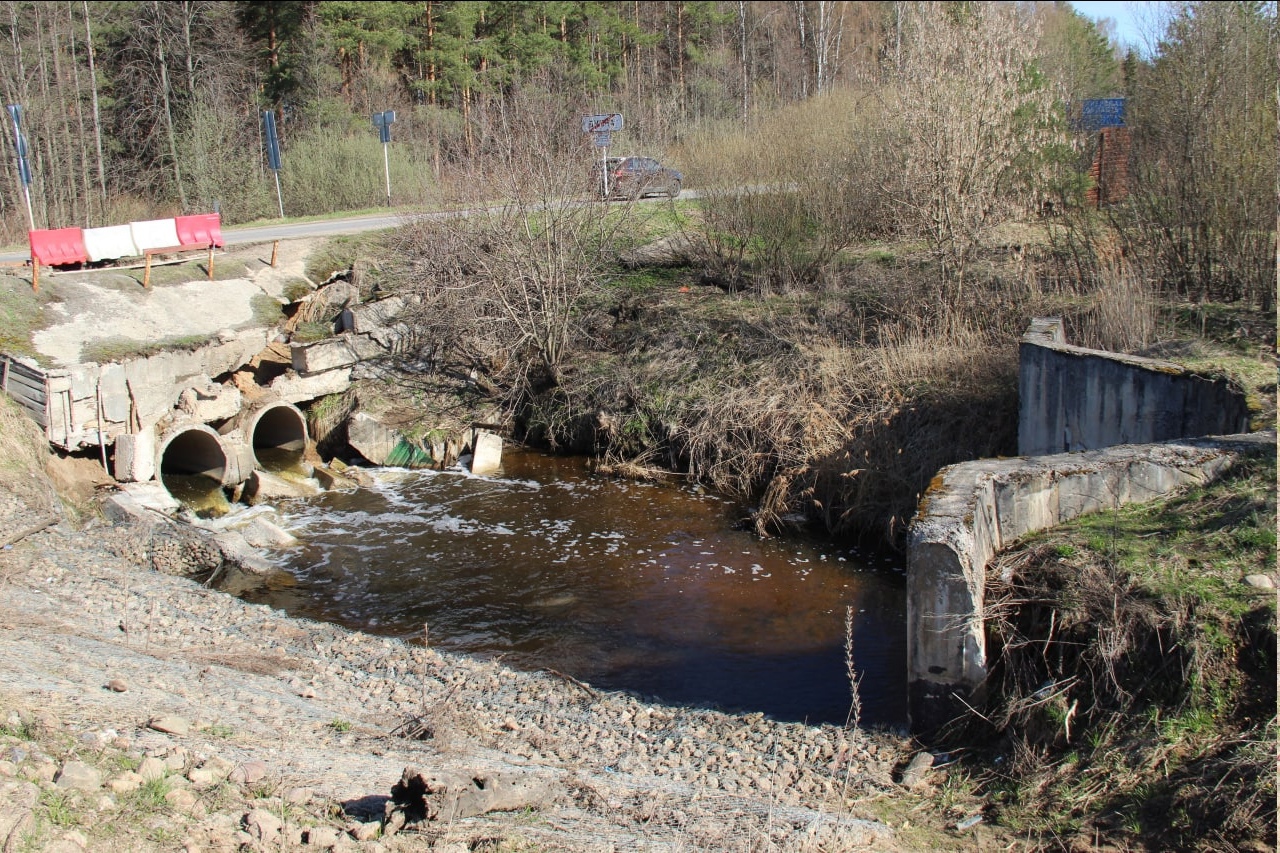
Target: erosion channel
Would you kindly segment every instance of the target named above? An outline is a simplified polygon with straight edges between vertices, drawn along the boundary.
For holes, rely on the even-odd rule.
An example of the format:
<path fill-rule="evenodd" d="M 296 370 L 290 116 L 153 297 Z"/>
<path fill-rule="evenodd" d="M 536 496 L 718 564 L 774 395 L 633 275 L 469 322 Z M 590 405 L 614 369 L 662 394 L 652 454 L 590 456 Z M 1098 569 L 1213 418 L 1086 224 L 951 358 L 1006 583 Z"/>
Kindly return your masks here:
<path fill-rule="evenodd" d="M 613 480 L 590 474 L 582 460 L 508 451 L 501 477 L 480 478 L 459 470 L 441 472 L 375 469 L 374 487 L 285 501 L 277 508 L 302 544 L 281 554 L 282 580 L 243 596 L 299 616 L 485 657 L 525 670 L 548 669 L 605 689 L 627 690 L 658 701 L 765 713 L 780 720 L 844 724 L 850 712 L 850 691 L 846 665 L 846 617 L 852 632 L 852 654 L 860 681 L 862 724 L 905 725 L 905 583 L 900 561 L 812 540 L 759 538 L 734 526 L 734 506 L 685 488 Z"/>

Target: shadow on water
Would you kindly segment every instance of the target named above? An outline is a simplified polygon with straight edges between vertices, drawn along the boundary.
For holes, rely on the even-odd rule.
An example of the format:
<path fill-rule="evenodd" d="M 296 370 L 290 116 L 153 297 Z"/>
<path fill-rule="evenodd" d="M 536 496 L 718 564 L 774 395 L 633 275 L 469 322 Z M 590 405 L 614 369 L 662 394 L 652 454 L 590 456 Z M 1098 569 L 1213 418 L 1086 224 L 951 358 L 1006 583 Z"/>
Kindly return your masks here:
<path fill-rule="evenodd" d="M 845 616 L 852 612 L 854 663 L 862 675 L 863 724 L 901 725 L 906 719 L 905 584 L 900 563 L 818 541 L 760 539 L 733 526 L 734 506 L 687 489 L 609 480 L 587 473 L 582 461 L 509 451 L 501 478 L 477 478 L 458 472 L 378 471 L 374 488 L 287 502 L 280 507 L 287 524 L 305 544 L 285 554 L 281 563 L 297 584 L 254 591 L 244 596 L 300 616 L 421 643 L 426 625 L 433 647 L 501 659 L 517 669 L 554 669 L 604 689 L 626 690 L 660 701 L 766 713 L 778 719 L 842 724 L 850 711 L 845 662 Z"/>

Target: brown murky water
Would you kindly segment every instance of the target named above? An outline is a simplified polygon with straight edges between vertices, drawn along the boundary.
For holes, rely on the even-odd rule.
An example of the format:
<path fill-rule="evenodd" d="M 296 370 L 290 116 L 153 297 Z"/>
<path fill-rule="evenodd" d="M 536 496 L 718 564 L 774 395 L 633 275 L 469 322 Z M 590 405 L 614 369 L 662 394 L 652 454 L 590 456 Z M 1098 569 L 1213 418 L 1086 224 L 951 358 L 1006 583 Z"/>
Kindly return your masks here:
<path fill-rule="evenodd" d="M 627 690 L 660 701 L 766 713 L 780 720 L 844 723 L 850 708 L 844 649 L 846 606 L 853 609 L 854 662 L 862 678 L 863 723 L 897 726 L 905 722 L 905 584 L 900 564 L 816 541 L 762 540 L 732 527 L 734 507 L 721 500 L 678 488 L 615 481 L 590 475 L 579 460 L 507 452 L 502 477 L 476 478 L 461 472 L 377 471 L 377 487 L 282 504 L 287 523 L 306 544 L 285 554 L 282 564 L 297 581 L 293 586 L 256 592 L 250 597 L 298 616 L 338 623 L 367 632 L 421 641 L 426 624 L 433 647 L 501 659 L 518 669 L 554 668 L 603 689 Z"/>

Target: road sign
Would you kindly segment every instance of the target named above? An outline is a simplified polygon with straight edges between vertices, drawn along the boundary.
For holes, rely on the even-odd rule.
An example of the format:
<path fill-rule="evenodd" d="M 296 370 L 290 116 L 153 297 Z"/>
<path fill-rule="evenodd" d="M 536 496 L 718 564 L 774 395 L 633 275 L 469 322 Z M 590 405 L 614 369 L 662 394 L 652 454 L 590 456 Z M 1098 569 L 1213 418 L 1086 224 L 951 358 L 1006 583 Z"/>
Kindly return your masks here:
<path fill-rule="evenodd" d="M 16 154 L 18 159 L 18 168 L 21 181 L 24 186 L 30 186 L 32 182 L 28 156 L 27 142 L 21 128 L 22 109 L 20 105 L 7 105 L 14 129 Z"/>
<path fill-rule="evenodd" d="M 602 131 L 593 133 L 593 143 L 594 147 L 607 148 L 611 143 L 612 134 L 608 131 Z"/>
<path fill-rule="evenodd" d="M 584 116 L 582 122 L 582 129 L 584 133 L 616 132 L 623 129 L 623 117 L 620 113 Z"/>
<path fill-rule="evenodd" d="M 1084 130 L 1088 132 L 1095 132 L 1104 128 L 1125 126 L 1125 98 L 1106 98 L 1104 99 L 1088 99 L 1083 102 L 1080 121 Z"/>
<path fill-rule="evenodd" d="M 277 172 L 281 171 L 281 160 L 279 143 L 277 134 L 275 116 L 273 111 L 268 110 L 262 112 L 263 129 L 267 152 L 268 165 L 271 170 Z"/>
<path fill-rule="evenodd" d="M 379 131 L 380 142 L 385 143 L 390 143 L 390 126 L 395 120 L 395 114 L 394 110 L 388 110 L 383 112 L 372 114 L 372 122 Z"/>

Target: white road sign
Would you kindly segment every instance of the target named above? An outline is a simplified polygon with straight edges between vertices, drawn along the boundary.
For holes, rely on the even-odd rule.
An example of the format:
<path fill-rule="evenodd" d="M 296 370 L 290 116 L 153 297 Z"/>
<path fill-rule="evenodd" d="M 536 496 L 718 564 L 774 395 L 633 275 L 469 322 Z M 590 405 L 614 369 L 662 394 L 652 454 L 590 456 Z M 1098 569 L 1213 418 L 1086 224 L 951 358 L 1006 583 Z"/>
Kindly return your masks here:
<path fill-rule="evenodd" d="M 582 132 L 587 133 L 615 132 L 623 129 L 623 115 L 615 114 L 584 116 L 582 122 Z"/>

